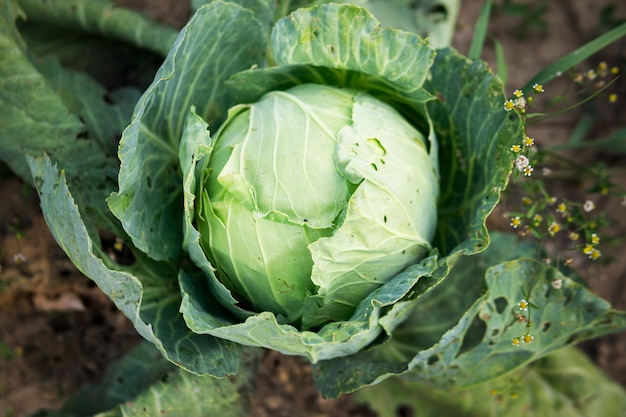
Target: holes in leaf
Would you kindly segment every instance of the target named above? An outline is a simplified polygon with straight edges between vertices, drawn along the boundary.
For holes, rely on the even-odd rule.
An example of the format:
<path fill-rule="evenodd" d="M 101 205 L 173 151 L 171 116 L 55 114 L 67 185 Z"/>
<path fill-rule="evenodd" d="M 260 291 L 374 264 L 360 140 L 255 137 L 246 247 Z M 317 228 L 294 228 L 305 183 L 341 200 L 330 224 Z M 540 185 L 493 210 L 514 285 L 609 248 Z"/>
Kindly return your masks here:
<path fill-rule="evenodd" d="M 549 322 L 543 322 L 541 326 L 541 332 L 545 333 L 546 332 L 548 331 L 551 326 L 551 323 Z"/>
<path fill-rule="evenodd" d="M 84 140 L 89 138 L 89 134 L 87 130 L 82 130 L 84 131 L 79 132 L 76 136 L 77 139 L 81 139 Z"/>
<path fill-rule="evenodd" d="M 439 24 L 443 23 L 448 20 L 448 13 L 447 9 L 444 5 L 440 4 L 435 4 L 428 10 L 427 14 L 430 21 L 434 24 Z"/>
<path fill-rule="evenodd" d="M 427 364 L 430 366 L 431 366 L 437 363 L 440 359 L 438 355 L 434 354 L 428 358 Z"/>
<path fill-rule="evenodd" d="M 146 184 L 148 188 L 152 189 L 152 180 L 150 176 L 148 175 L 146 178 Z"/>
<path fill-rule="evenodd" d="M 386 155 L 387 152 L 385 148 L 382 144 L 379 139 L 375 138 L 367 138 L 367 143 L 372 151 L 377 154 L 377 155 L 382 156 Z"/>
<path fill-rule="evenodd" d="M 475 317 L 465 334 L 459 353 L 462 353 L 472 348 L 481 343 L 485 335 L 487 328 L 486 323 L 477 317 Z"/>
<path fill-rule="evenodd" d="M 111 105 L 115 104 L 115 102 L 111 96 L 107 93 L 102 96 L 104 102 Z"/>
<path fill-rule="evenodd" d="M 395 414 L 398 417 L 415 417 L 415 413 L 413 407 L 410 406 L 405 404 L 400 404 L 400 405 L 396 407 Z"/>
<path fill-rule="evenodd" d="M 500 314 L 502 314 L 508 306 L 508 302 L 506 298 L 502 297 L 499 297 L 493 301 L 497 312 Z"/>
<path fill-rule="evenodd" d="M 568 305 L 571 301 L 571 296 L 567 294 L 564 295 L 564 299 L 563 306 L 564 306 Z"/>

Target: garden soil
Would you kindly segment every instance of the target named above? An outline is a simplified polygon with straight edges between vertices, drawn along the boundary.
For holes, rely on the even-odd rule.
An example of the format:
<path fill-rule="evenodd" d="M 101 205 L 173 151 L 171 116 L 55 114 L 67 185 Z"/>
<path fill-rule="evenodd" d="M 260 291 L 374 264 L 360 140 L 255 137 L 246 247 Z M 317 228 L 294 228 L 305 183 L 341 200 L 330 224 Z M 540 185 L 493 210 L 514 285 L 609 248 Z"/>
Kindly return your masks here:
<path fill-rule="evenodd" d="M 76 270 L 52 237 L 40 212 L 36 193 L 1 167 L 0 174 L 0 417 L 23 417 L 41 408 L 56 408 L 83 383 L 96 382 L 110 362 L 120 357 L 141 340 L 130 323 L 92 282 Z M 546 6 L 547 10 L 530 19 L 513 15 L 498 7 L 490 25 L 490 36 L 483 52 L 484 58 L 495 68 L 494 39 L 502 43 L 508 67 L 507 94 L 559 57 L 585 43 L 606 30 L 601 21 L 603 7 L 613 3 L 617 9 L 610 17 L 626 19 L 625 3 L 620 1 L 574 0 L 514 1 L 531 7 Z M 374 412 L 347 396 L 334 400 L 323 399 L 315 390 L 309 366 L 299 359 L 269 352 L 262 363 L 252 416 L 317 416 L 377 416 Z M 626 309 L 626 258 L 622 253 L 625 241 L 617 239 L 614 248 L 606 247 L 603 265 L 575 259 L 579 270 L 593 290 L 608 300 L 617 308 Z M 614 379 L 626 386 L 626 332 L 582 344 L 582 348 Z M 581 113 L 575 110 L 563 116 L 549 120 L 529 129 L 539 146 L 566 143 Z M 128 0 L 123 3 L 171 24 L 180 26 L 188 16 L 187 2 L 172 0 Z M 601 137 L 626 124 L 626 82 L 619 80 L 610 88 L 619 95 L 618 104 L 601 106 L 594 136 Z M 453 45 L 464 54 L 468 51 L 473 29 L 482 1 L 464 0 Z M 625 158 L 609 153 L 587 151 L 573 155 L 582 164 L 605 162 L 615 181 L 626 187 Z M 617 238 L 626 236 L 626 209 L 620 200 L 603 197 L 595 202 L 599 209 L 606 209 L 611 220 L 610 234 Z M 626 45 L 623 41 L 591 59 L 586 67 L 591 68 L 601 60 L 624 68 Z M 553 191 L 556 195 L 585 201 L 584 183 L 578 179 L 558 182 Z M 493 228 L 508 229 L 508 222 L 502 212 L 514 204 L 506 199 L 488 220 Z M 546 85 L 546 96 L 568 88 L 569 76 Z M 419 415 L 404 407 L 400 407 L 397 416 Z"/>

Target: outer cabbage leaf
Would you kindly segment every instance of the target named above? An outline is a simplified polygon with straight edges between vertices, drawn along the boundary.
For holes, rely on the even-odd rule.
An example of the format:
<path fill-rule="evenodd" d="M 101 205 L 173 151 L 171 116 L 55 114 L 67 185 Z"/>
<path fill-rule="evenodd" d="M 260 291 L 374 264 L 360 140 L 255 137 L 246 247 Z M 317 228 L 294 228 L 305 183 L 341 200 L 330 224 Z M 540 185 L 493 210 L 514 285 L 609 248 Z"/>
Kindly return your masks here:
<path fill-rule="evenodd" d="M 204 120 L 217 126 L 225 118 L 226 110 L 232 105 L 232 101 L 222 82 L 235 72 L 240 71 L 260 62 L 265 54 L 266 30 L 250 11 L 231 3 L 217 2 L 199 9 L 181 32 L 152 84 L 143 95 L 136 107 L 132 121 L 124 133 L 120 145 L 119 156 L 122 163 L 119 174 L 119 191 L 109 198 L 110 209 L 120 220 L 135 246 L 155 260 L 175 259 L 180 253 L 182 238 L 181 222 L 182 216 L 182 201 L 181 176 L 178 164 L 178 147 L 187 112 L 193 104 Z"/>
<path fill-rule="evenodd" d="M 19 4 L 30 20 L 42 24 L 61 27 L 65 29 L 76 29 L 82 32 L 97 34 L 114 39 L 130 42 L 141 48 L 166 55 L 177 36 L 177 31 L 173 28 L 166 26 L 148 18 L 144 15 L 118 6 L 107 0 L 93 0 L 89 1 L 69 0 L 42 1 L 38 0 L 19 0 Z"/>
<path fill-rule="evenodd" d="M 415 33 L 424 38 L 429 38 L 432 45 L 437 48 L 449 46 L 453 37 L 457 18 L 460 8 L 460 0 L 415 0 L 409 2 L 405 0 L 342 0 L 338 3 L 346 3 L 358 5 L 366 8 L 385 26 L 408 31 Z"/>
<path fill-rule="evenodd" d="M 87 74 L 63 68 L 53 56 L 40 57 L 33 55 L 29 44 L 24 43 L 15 24 L 19 10 L 10 2 L 4 2 L 0 24 L 0 105 L 3 110 L 0 116 L 0 157 L 19 175 L 27 182 L 33 181 L 26 162 L 25 155 L 39 155 L 44 151 L 65 171 L 77 202 L 90 217 L 88 223 L 91 228 L 103 227 L 116 233 L 121 229 L 109 211 L 104 200 L 113 188 L 119 163 L 115 157 L 117 142 L 132 113 L 132 108 L 140 93 L 131 87 L 108 91 Z"/>
<path fill-rule="evenodd" d="M 139 252 L 133 253 L 137 261 L 131 266 L 116 264 L 101 245 L 99 233 L 103 230 L 126 240 L 122 227 L 109 211 L 105 199 L 115 187 L 119 161 L 114 156 L 115 145 L 123 128 L 129 122 L 133 105 L 139 95 L 135 90 L 127 89 L 108 92 L 86 74 L 65 69 L 52 57 L 43 60 L 29 54 L 14 23 L 20 12 L 13 2 L 3 2 L 0 19 L 0 82 L 3 86 L 0 101 L 3 111 L 0 117 L 0 156 L 37 188 L 40 194 L 42 209 L 53 235 L 79 269 L 94 280 L 98 285 L 134 323 L 139 333 L 158 347 L 165 357 L 185 368 L 218 375 L 230 374 L 236 372 L 240 348 L 226 341 L 195 335 L 189 331 L 177 312 L 182 298 L 176 285 L 178 272 L 175 267 L 149 260 Z M 49 156 L 31 160 L 27 155 L 39 156 L 45 151 Z M 202 356 L 215 348 L 214 354 Z"/>
<path fill-rule="evenodd" d="M 132 265 L 125 266 L 115 263 L 101 247 L 97 235 L 85 225 L 82 214 L 72 197 L 63 172 L 59 173 L 48 157 L 29 159 L 29 164 L 40 198 L 45 218 L 52 233 L 59 244 L 79 270 L 92 279 L 100 288 L 133 323 L 139 334 L 156 346 L 167 359 L 184 368 L 195 372 L 223 376 L 236 372 L 242 347 L 223 340 L 191 333 L 178 313 L 181 298 L 177 284 L 177 271 L 174 265 L 151 261 L 139 252 L 135 252 L 136 260 Z"/>
<path fill-rule="evenodd" d="M 496 234 L 489 249 L 480 255 L 459 261 L 446 281 L 421 300 L 417 297 L 412 315 L 398 328 L 387 343 L 344 359 L 320 363 L 316 375 L 319 388 L 325 395 L 336 396 L 399 374 L 413 381 L 439 388 L 465 387 L 484 382 L 511 372 L 569 344 L 626 328 L 626 313 L 611 309 L 609 304 L 554 268 L 525 256 L 534 256 L 538 251 L 531 246 L 520 246 L 513 236 Z M 511 339 L 523 336 L 527 330 L 526 323 L 516 320 L 517 304 L 521 299 L 527 299 L 535 306 L 529 312 L 533 325 L 528 331 L 534 338 L 533 342 L 515 346 Z M 563 283 L 560 289 L 552 288 L 551 281 L 560 278 Z M 485 277 L 487 288 L 485 292 L 477 277 Z M 484 293 L 477 300 L 473 295 Z"/>
<path fill-rule="evenodd" d="M 366 387 L 354 394 L 357 401 L 366 403 L 382 417 L 393 417 L 398 415 L 396 410 L 411 407 L 419 416 L 430 417 L 446 416 L 469 417 L 478 416 L 485 417 L 516 416 L 538 417 L 543 416 L 576 417 L 621 417 L 626 409 L 626 393 L 623 388 L 609 378 L 594 365 L 586 355 L 571 346 L 557 351 L 525 368 L 505 377 L 468 388 L 443 390 L 405 381 L 400 378 L 392 378 L 372 387 Z"/>
<path fill-rule="evenodd" d="M 268 26 L 273 23 L 274 13 L 277 6 L 281 3 L 285 3 L 285 0 L 227 0 L 233 3 L 237 4 L 243 8 L 251 10 L 259 21 Z M 220 0 L 191 0 L 191 4 L 192 10 L 197 10 L 204 5 L 213 3 Z"/>
<path fill-rule="evenodd" d="M 230 378 L 217 378 L 194 375 L 174 366 L 165 360 L 151 344 L 144 342 L 133 349 L 120 360 L 110 365 L 100 383 L 95 385 L 87 384 L 69 398 L 59 411 L 42 411 L 32 417 L 63 417 L 90 416 L 96 415 L 100 417 L 161 415 L 169 414 L 193 417 L 204 417 L 210 415 L 219 415 L 225 417 L 238 417 L 247 414 L 250 410 L 251 394 L 256 384 L 256 374 L 262 353 L 261 350 L 246 349 L 241 370 L 237 375 Z"/>
<path fill-rule="evenodd" d="M 44 76 L 39 73 L 27 56 L 26 47 L 18 32 L 15 21 L 19 17 L 25 17 L 14 1 L 7 1 L 2 4 L 0 19 L 0 106 L 3 110 L 0 114 L 0 135 L 3 139 L 0 150 L 0 156 L 17 174 L 26 179 L 30 177 L 24 156 L 25 152 L 32 150 L 40 152 L 46 148 L 50 153 L 68 142 L 75 142 L 74 138 L 83 130 L 83 126 L 75 115 L 70 114 L 60 98 L 48 84 Z"/>

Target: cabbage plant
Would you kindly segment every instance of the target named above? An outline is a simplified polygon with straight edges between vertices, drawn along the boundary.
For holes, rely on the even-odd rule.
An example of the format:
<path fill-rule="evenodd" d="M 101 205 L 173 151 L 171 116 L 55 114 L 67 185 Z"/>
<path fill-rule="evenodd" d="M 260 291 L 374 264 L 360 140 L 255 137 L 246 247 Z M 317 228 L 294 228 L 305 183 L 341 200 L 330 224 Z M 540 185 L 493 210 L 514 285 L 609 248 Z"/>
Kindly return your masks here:
<path fill-rule="evenodd" d="M 17 85 L 23 93 L 12 102 L 5 100 L 0 134 L 10 139 L 3 147 L 2 158 L 36 186 L 50 230 L 76 266 L 98 285 L 168 361 L 193 374 L 221 377 L 237 374 L 251 380 L 254 361 L 264 347 L 311 361 L 318 390 L 332 398 L 397 375 L 440 388 L 472 386 L 511 372 L 567 344 L 625 328 L 626 318 L 561 271 L 533 259 L 538 250 L 505 235 L 489 235 L 485 224 L 508 181 L 513 165 L 512 144 L 521 143 L 525 133 L 520 115 L 504 111 L 503 83 L 481 61 L 471 60 L 449 47 L 433 47 L 427 37 L 381 24 L 366 8 L 352 4 L 220 0 L 194 3 L 197 9 L 180 33 L 161 28 L 139 16 L 98 3 L 103 17 L 117 12 L 123 27 L 139 27 L 135 34 L 102 24 L 118 36 L 149 40 L 150 50 L 168 53 L 143 93 L 126 87 L 104 95 L 102 87 L 82 72 L 62 65 L 62 56 L 38 60 L 25 52 L 28 42 L 45 55 L 45 41 L 26 26 L 18 33 L 14 22 L 21 11 L 17 2 L 4 5 L 4 50 L 20 59 L 0 58 L 3 78 L 20 71 L 31 76 L 31 82 Z M 532 343 L 515 347 L 510 341 L 521 332 L 511 312 L 526 294 L 534 293 L 535 320 L 543 325 Z M 20 6 L 35 17 L 40 9 L 37 2 L 23 1 Z M 564 283 L 558 292 L 549 284 L 556 276 Z M 124 126 L 120 142 L 113 131 Z M 30 116 L 40 109 L 45 119 Z"/>

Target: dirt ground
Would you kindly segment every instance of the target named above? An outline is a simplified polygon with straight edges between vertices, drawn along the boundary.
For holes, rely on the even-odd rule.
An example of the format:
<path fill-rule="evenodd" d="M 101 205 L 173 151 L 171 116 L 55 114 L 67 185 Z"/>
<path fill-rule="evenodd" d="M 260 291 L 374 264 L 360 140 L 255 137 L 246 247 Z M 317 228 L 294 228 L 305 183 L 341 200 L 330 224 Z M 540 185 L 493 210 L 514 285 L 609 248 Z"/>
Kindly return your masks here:
<path fill-rule="evenodd" d="M 130 323 L 94 285 L 77 271 L 56 244 L 48 230 L 39 209 L 36 192 L 13 177 L 3 165 L 0 169 L 0 361 L 0 417 L 22 417 L 41 408 L 55 408 L 82 383 L 97 381 L 107 364 L 119 357 L 140 340 Z M 569 0 L 536 1 L 514 1 L 532 7 L 547 6 L 546 11 L 529 20 L 507 13 L 500 6 L 493 17 L 490 29 L 491 39 L 497 39 L 503 44 L 509 72 L 508 94 L 550 63 L 606 30 L 599 19 L 605 5 L 614 4 L 617 8 L 612 18 L 626 18 L 626 5 L 623 1 Z M 253 416 L 376 416 L 368 407 L 354 403 L 349 395 L 334 401 L 323 399 L 315 391 L 308 366 L 298 358 L 287 357 L 272 352 L 267 355 L 262 365 L 258 394 L 255 398 Z M 621 255 L 625 243 L 622 239 L 606 252 L 609 264 L 592 266 L 582 262 L 578 268 L 594 290 L 607 299 L 617 308 L 626 309 L 626 259 Z M 583 348 L 610 375 L 626 387 L 626 334 L 622 333 L 586 343 Z M 540 146 L 565 143 L 581 113 L 574 111 L 528 130 Z M 170 23 L 179 24 L 187 17 L 186 2 L 155 0 L 135 0 L 126 2 Z M 618 103 L 603 110 L 596 128 L 598 137 L 626 124 L 626 113 L 624 109 L 626 82 L 618 80 L 611 91 L 619 94 Z M 453 45 L 462 52 L 467 52 L 482 1 L 464 0 Z M 616 181 L 626 188 L 625 157 L 602 153 L 579 152 L 575 157 L 582 163 L 601 160 L 607 164 Z M 626 236 L 625 208 L 617 201 L 605 198 L 597 203 L 607 210 L 612 221 L 611 232 L 615 237 Z M 626 61 L 626 42 L 622 43 L 589 60 L 589 69 L 601 60 L 624 68 Z M 580 194 L 582 183 L 564 182 L 554 192 L 562 196 Z M 550 94 L 568 87 L 568 77 L 545 86 Z M 494 227 L 509 227 L 500 210 L 495 212 L 490 221 Z M 495 65 L 493 42 L 489 41 L 483 55 L 491 65 Z"/>

